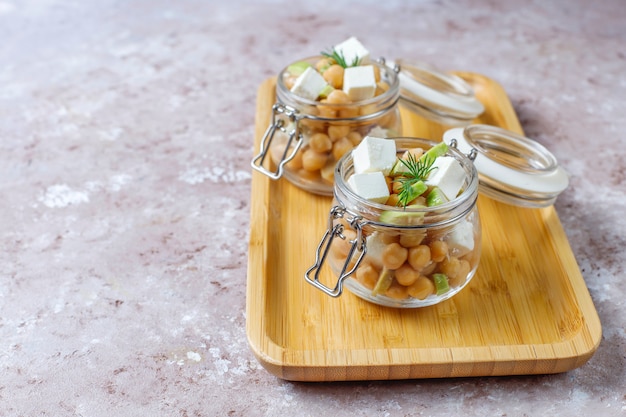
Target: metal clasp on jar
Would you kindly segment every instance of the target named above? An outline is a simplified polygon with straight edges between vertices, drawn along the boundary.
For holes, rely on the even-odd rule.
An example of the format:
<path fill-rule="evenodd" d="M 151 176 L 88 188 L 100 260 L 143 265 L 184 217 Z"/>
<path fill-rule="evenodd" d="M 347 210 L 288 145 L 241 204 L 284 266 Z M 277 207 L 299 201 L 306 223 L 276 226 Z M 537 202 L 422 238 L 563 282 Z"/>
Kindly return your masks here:
<path fill-rule="evenodd" d="M 464 155 L 471 161 L 474 162 L 477 157 L 478 153 L 477 149 L 473 147 L 472 146 L 469 153 Z M 449 146 L 453 148 L 458 149 L 458 143 L 457 139 L 452 138 L 454 139 L 450 139 Z"/>
<path fill-rule="evenodd" d="M 279 179 L 282 175 L 285 164 L 292 160 L 302 145 L 303 141 L 303 136 L 299 128 L 299 121 L 302 117 L 296 109 L 279 103 L 275 103 L 272 108 L 272 120 L 263 137 L 260 146 L 259 154 L 252 160 L 251 164 L 252 168 L 266 175 L 272 179 Z M 266 158 L 270 152 L 271 145 L 277 130 L 287 134 L 288 138 L 285 148 L 277 165 L 276 171 L 272 171 L 264 166 Z M 292 125 L 285 126 L 285 119 L 277 117 L 283 113 L 293 125 L 293 129 L 288 132 L 287 128 Z M 289 151 L 293 144 L 293 150 Z"/>
<path fill-rule="evenodd" d="M 343 281 L 356 271 L 366 253 L 366 240 L 362 232 L 363 222 L 362 217 L 351 213 L 346 209 L 335 205 L 330 211 L 328 228 L 317 247 L 315 264 L 305 272 L 305 280 L 332 297 L 336 297 L 340 296 L 343 290 Z M 334 220 L 344 218 L 349 225 L 356 233 L 356 237 L 349 241 L 351 245 L 335 286 L 331 288 L 320 282 L 320 271 L 327 257 L 333 241 L 335 238 L 346 239 L 344 233 L 345 227 L 343 223 L 334 224 Z M 353 258 L 358 253 L 358 257 L 352 267 L 349 266 Z"/>

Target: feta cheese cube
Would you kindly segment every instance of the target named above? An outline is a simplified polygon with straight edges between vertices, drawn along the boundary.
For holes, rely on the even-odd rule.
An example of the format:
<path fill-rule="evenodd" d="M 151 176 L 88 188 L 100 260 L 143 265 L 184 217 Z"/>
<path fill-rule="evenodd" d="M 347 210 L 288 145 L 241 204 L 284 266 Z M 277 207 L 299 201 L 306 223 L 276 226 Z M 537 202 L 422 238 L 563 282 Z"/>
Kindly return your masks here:
<path fill-rule="evenodd" d="M 343 90 L 349 97 L 353 101 L 359 101 L 368 99 L 374 97 L 376 89 L 376 83 L 374 69 L 370 64 L 365 66 L 349 67 L 344 70 L 343 83 Z"/>
<path fill-rule="evenodd" d="M 348 65 L 352 65 L 355 61 L 355 59 L 359 59 L 359 64 L 361 65 L 369 63 L 370 59 L 370 53 L 362 44 L 356 37 L 351 37 L 340 43 L 334 46 L 335 51 L 340 54 L 344 57 L 345 61 Z"/>
<path fill-rule="evenodd" d="M 387 200 L 390 194 L 385 177 L 379 170 L 375 172 L 370 172 L 357 174 L 353 174 L 348 180 L 348 184 L 353 191 L 358 195 L 368 200 L 379 203 L 384 204 Z"/>
<path fill-rule="evenodd" d="M 381 171 L 383 175 L 387 175 L 395 163 L 396 159 L 396 148 L 395 141 L 387 139 L 370 136 L 366 136 L 356 148 L 352 151 L 352 155 L 355 172 L 358 174 L 368 172 Z"/>
<path fill-rule="evenodd" d="M 367 256 L 368 260 L 371 264 L 379 269 L 383 267 L 383 251 L 387 248 L 388 244 L 384 240 L 384 236 L 381 232 L 377 231 L 366 237 Z"/>
<path fill-rule="evenodd" d="M 290 91 L 303 98 L 310 100 L 316 100 L 320 93 L 328 84 L 321 74 L 311 67 L 308 67 L 296 80 Z"/>
<path fill-rule="evenodd" d="M 454 256 L 459 257 L 468 253 L 474 249 L 474 237 L 473 224 L 467 220 L 463 220 L 456 225 L 453 230 L 446 239 L 451 252 Z"/>
<path fill-rule="evenodd" d="M 368 135 L 381 138 L 386 138 L 392 136 L 390 129 L 385 129 L 378 125 L 375 126 L 375 127 L 371 129 L 368 133 Z"/>
<path fill-rule="evenodd" d="M 453 157 L 446 156 L 441 156 L 436 158 L 434 163 L 433 168 L 425 182 L 428 185 L 434 187 L 439 187 L 449 201 L 456 198 L 463 185 L 466 174 L 460 163 Z"/>

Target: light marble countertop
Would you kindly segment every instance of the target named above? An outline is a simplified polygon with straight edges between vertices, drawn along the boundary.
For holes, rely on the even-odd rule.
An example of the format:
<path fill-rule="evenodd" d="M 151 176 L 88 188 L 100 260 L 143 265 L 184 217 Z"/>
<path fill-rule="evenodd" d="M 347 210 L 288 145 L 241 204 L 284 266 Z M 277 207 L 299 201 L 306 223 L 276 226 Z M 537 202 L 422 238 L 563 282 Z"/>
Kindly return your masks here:
<path fill-rule="evenodd" d="M 626 416 L 626 150 L 626 4 L 623 0 L 588 1 L 332 1 L 288 2 L 284 0 L 185 1 L 141 0 L 118 1 L 0 0 L 0 355 L 0 416 L 449 416 Z M 245 300 L 252 146 L 256 95 L 259 84 L 292 60 L 313 54 L 351 35 L 356 35 L 377 55 L 426 61 L 445 69 L 479 72 L 499 81 L 509 95 L 527 135 L 548 146 L 571 175 L 571 184 L 555 205 L 602 322 L 603 338 L 595 354 L 583 367 L 558 375 L 323 384 L 285 382 L 262 369 L 248 348 L 245 330 Z"/>

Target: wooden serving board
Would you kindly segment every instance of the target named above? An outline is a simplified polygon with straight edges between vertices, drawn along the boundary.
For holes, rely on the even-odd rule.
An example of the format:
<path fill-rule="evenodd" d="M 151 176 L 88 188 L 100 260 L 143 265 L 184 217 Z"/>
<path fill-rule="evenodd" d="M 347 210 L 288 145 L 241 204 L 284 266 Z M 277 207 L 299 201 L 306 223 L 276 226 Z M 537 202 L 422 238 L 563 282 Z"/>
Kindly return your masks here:
<path fill-rule="evenodd" d="M 304 273 L 314 262 L 316 248 L 326 228 L 331 199 L 310 194 L 282 180 L 274 181 L 253 170 L 247 293 L 247 334 L 250 347 L 261 364 L 271 373 L 282 379 L 300 381 L 377 380 L 558 373 L 581 366 L 594 354 L 601 340 L 601 324 L 554 207 L 531 209 L 506 205 L 480 195 L 478 205 L 483 227 L 483 246 L 480 266 L 474 279 L 455 297 L 438 305 L 417 309 L 396 309 L 383 307 L 363 301 L 346 290 L 340 298 L 331 298 L 304 281 Z M 491 79 L 472 73 L 456 73 L 472 85 L 487 111 L 474 122 L 499 126 L 523 134 L 515 112 L 503 88 Z M 255 136 L 255 155 L 269 121 L 275 98 L 275 79 L 268 79 L 259 87 Z M 442 128 L 402 108 L 404 135 L 441 140 Z M 331 271 L 326 267 L 321 276 L 332 280 Z"/>

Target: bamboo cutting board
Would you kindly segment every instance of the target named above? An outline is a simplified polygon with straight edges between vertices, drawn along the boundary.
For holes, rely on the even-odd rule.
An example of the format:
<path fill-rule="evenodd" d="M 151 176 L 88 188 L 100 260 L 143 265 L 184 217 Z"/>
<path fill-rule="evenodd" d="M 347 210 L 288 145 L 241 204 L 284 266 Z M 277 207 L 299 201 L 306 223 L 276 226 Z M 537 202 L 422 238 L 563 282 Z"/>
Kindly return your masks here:
<path fill-rule="evenodd" d="M 300 381 L 376 380 L 557 373 L 581 366 L 594 354 L 600 342 L 601 330 L 599 319 L 554 207 L 532 209 L 509 206 L 480 195 L 478 204 L 483 230 L 482 258 L 476 276 L 461 292 L 451 299 L 434 306 L 418 309 L 393 309 L 367 303 L 345 290 L 340 298 L 329 297 L 305 281 L 304 273 L 314 262 L 316 248 L 326 228 L 332 198 L 312 195 L 283 180 L 274 181 L 253 170 L 246 309 L 248 342 L 259 362 L 271 373 L 282 379 Z M 487 111 L 474 122 L 503 127 L 518 133 L 523 133 L 511 103 L 502 87 L 491 79 L 472 73 L 456 73 L 472 85 Z M 271 108 L 275 101 L 275 79 L 268 79 L 261 85 L 258 93 L 255 137 L 255 155 L 270 120 Z M 441 140 L 443 129 L 402 108 L 404 135 Z M 332 280 L 327 267 L 322 274 Z"/>

